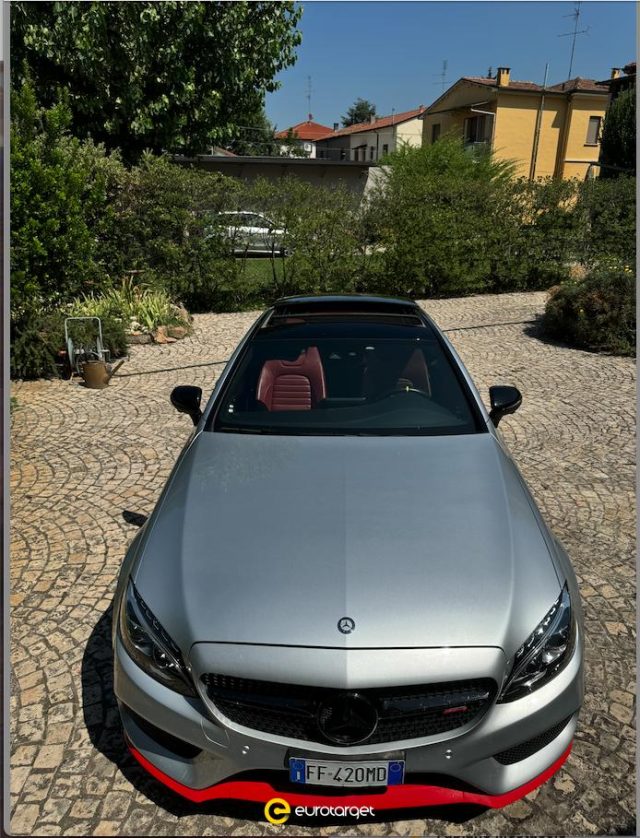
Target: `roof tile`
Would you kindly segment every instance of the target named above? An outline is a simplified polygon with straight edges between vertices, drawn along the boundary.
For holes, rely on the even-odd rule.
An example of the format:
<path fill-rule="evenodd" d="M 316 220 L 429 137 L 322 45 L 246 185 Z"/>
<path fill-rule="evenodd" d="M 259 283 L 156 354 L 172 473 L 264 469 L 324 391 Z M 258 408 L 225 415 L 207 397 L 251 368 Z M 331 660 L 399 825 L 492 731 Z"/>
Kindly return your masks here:
<path fill-rule="evenodd" d="M 556 92 L 598 92 L 607 93 L 607 86 L 605 83 L 579 77 L 553 85 L 546 88 L 547 91 Z M 542 85 L 528 81 L 511 80 L 506 89 L 528 91 L 542 91 Z M 463 77 L 462 80 L 485 85 L 485 86 L 496 88 L 497 82 L 496 78 L 476 77 Z"/>
<path fill-rule="evenodd" d="M 378 118 L 371 122 L 366 122 L 360 123 L 330 132 L 321 138 L 325 139 L 373 130 L 377 130 L 411 120 L 420 116 L 424 113 L 426 109 L 424 105 L 412 110 Z"/>
<path fill-rule="evenodd" d="M 332 132 L 332 128 L 309 120 L 298 123 L 290 128 L 279 131 L 274 135 L 278 139 L 286 139 L 289 130 L 293 131 L 301 140 L 314 140 L 323 137 Z"/>

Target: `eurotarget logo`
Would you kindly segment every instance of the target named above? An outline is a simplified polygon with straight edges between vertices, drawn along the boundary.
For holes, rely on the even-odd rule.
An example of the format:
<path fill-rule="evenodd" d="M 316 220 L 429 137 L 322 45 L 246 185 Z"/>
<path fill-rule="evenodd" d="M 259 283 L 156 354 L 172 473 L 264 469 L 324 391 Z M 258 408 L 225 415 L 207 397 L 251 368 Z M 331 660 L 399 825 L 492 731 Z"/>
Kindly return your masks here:
<path fill-rule="evenodd" d="M 362 817 L 371 817 L 375 815 L 374 807 L 368 806 L 298 806 L 292 809 L 289 803 L 283 798 L 273 798 L 266 803 L 264 810 L 266 819 L 271 823 L 278 825 L 286 823 L 292 813 L 298 818 L 329 817 L 344 817 L 358 820 Z"/>
<path fill-rule="evenodd" d="M 266 803 L 264 809 L 265 816 L 268 821 L 273 824 L 278 825 L 286 823 L 291 813 L 291 806 L 287 801 L 281 798 L 273 798 Z"/>

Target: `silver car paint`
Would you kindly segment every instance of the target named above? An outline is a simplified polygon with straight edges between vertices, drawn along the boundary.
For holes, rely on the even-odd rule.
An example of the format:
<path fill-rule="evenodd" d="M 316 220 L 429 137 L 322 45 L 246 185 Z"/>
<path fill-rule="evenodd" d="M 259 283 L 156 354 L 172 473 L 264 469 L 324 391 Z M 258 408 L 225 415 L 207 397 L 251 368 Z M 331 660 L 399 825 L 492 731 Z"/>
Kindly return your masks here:
<path fill-rule="evenodd" d="M 192 643 L 206 641 L 345 648 L 496 646 L 511 655 L 556 599 L 562 586 L 517 474 L 490 434 L 440 437 L 265 436 L 204 432 L 195 439 L 184 456 L 133 573 L 134 581 L 149 605 L 187 657 Z M 338 632 L 337 621 L 346 614 L 357 623 L 349 636 Z"/>
<path fill-rule="evenodd" d="M 498 682 L 509 672 L 513 652 L 548 609 L 567 580 L 580 627 L 580 596 L 568 556 L 548 530 L 464 366 L 460 365 L 489 431 L 468 437 L 416 438 L 281 437 L 202 433 L 236 358 L 268 312 L 250 329 L 221 374 L 197 428 L 192 432 L 152 515 L 127 554 L 116 591 L 115 614 L 130 574 L 193 668 L 193 675 L 216 670 L 249 677 L 340 686 L 414 683 L 455 674 L 460 678 L 491 673 Z M 200 698 L 185 698 L 151 679 L 125 653 L 114 626 L 115 688 L 127 732 L 138 748 L 167 774 L 197 789 L 251 768 L 284 769 L 289 754 L 341 754 L 346 758 L 394 753 L 400 745 L 339 748 L 291 742 L 241 728 L 219 716 L 198 684 Z M 581 628 L 571 661 L 552 681 L 521 700 L 492 707 L 476 726 L 437 739 L 402 743 L 408 771 L 443 771 L 495 794 L 517 787 L 542 771 L 565 750 L 572 737 L 583 693 Z M 181 760 L 148 738 L 128 715 L 127 706 L 162 728 L 204 749 L 195 760 Z M 532 737 L 571 715 L 571 722 L 552 743 L 518 764 L 500 765 L 490 755 Z M 356 620 L 356 631 L 347 637 L 336 631 L 336 619 L 347 614 Z M 268 480 L 286 473 L 277 493 Z M 330 526 L 320 526 L 322 516 L 329 515 Z"/>

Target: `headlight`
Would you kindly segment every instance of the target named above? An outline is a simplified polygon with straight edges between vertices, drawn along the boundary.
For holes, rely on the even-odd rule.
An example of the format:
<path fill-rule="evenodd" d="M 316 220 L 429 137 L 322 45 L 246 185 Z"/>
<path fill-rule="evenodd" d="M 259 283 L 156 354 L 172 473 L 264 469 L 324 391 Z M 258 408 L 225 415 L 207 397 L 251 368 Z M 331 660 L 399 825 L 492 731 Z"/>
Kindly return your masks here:
<path fill-rule="evenodd" d="M 122 601 L 119 618 L 120 637 L 130 657 L 150 676 L 171 689 L 189 696 L 196 696 L 192 680 L 184 663 L 179 649 L 162 627 L 136 589 L 132 581 L 129 581 L 126 593 Z"/>
<path fill-rule="evenodd" d="M 568 589 L 566 583 L 560 596 L 542 620 L 516 653 L 513 668 L 503 687 L 498 702 L 508 702 L 527 695 L 544 684 L 560 671 L 569 659 L 575 642 L 575 628 Z"/>

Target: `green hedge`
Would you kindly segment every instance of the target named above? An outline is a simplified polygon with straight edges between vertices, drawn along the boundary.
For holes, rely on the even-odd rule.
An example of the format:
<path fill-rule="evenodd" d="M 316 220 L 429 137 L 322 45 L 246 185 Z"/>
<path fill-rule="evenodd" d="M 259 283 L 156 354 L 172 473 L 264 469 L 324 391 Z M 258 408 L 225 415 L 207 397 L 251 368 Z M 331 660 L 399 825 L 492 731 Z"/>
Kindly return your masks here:
<path fill-rule="evenodd" d="M 552 290 L 543 319 L 543 331 L 550 337 L 580 348 L 626 355 L 635 355 L 636 332 L 635 275 L 631 269 L 617 268 L 601 268 L 580 281 L 566 283 Z"/>
<path fill-rule="evenodd" d="M 570 278 L 572 265 L 580 264 L 588 269 L 612 260 L 628 265 L 635 263 L 635 179 L 621 178 L 616 181 L 530 181 L 514 177 L 513 167 L 485 153 L 465 150 L 457 139 L 444 138 L 437 143 L 419 148 L 404 148 L 387 158 L 388 167 L 367 206 L 371 224 L 383 252 L 382 263 L 387 280 L 384 287 L 419 296 L 439 296 L 475 293 L 543 289 Z"/>
<path fill-rule="evenodd" d="M 69 113 L 64 102 L 48 110 L 38 109 L 28 83 L 12 93 L 11 244 L 11 304 L 12 376 L 28 377 L 52 373 L 60 330 L 51 325 L 70 302 L 86 294 L 102 295 L 120 287 L 128 275 L 191 311 L 228 311 L 260 307 L 285 294 L 356 291 L 422 297 L 546 288 L 567 281 L 575 264 L 589 271 L 609 265 L 627 266 L 635 263 L 635 179 L 529 182 L 515 178 L 510 166 L 485 155 L 466 152 L 458 141 L 446 138 L 422 149 L 405 148 L 386 158 L 379 185 L 361 200 L 344 187 L 316 187 L 294 178 L 246 183 L 146 154 L 138 165 L 127 169 L 116 154 L 69 136 Z M 290 255 L 263 260 L 237 259 L 219 221 L 219 213 L 231 210 L 261 211 L 283 230 L 283 245 Z"/>
<path fill-rule="evenodd" d="M 83 292 L 103 288 L 109 277 L 97 257 L 97 241 L 105 227 L 112 228 L 114 221 L 110 208 L 113 194 L 124 171 L 117 157 L 106 155 L 104 149 L 89 142 L 82 143 L 69 135 L 70 113 L 64 102 L 46 111 L 36 107 L 33 92 L 28 84 L 12 94 L 11 155 L 11 312 L 13 320 L 52 308 Z"/>

